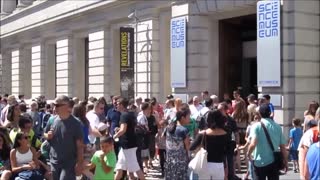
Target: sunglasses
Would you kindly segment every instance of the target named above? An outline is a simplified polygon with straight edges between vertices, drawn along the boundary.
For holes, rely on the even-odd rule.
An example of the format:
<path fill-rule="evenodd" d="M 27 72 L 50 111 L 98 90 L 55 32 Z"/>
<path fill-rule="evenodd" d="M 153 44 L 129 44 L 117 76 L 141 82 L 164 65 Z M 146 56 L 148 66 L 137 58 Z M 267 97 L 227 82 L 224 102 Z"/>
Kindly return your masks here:
<path fill-rule="evenodd" d="M 68 104 L 55 104 L 53 105 L 57 108 L 67 105 Z"/>

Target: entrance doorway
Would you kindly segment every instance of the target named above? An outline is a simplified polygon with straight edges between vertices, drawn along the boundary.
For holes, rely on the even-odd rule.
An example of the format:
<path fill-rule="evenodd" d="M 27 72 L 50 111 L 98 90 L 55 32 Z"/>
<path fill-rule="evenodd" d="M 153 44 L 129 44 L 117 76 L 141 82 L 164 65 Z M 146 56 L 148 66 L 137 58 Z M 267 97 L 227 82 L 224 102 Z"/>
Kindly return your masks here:
<path fill-rule="evenodd" d="M 256 14 L 251 15 L 244 16 L 228 19 L 220 20 L 219 23 L 219 90 L 219 94 L 221 98 L 225 92 L 231 95 L 234 90 L 239 89 L 243 98 L 251 94 L 257 95 L 257 71 L 256 48 Z"/>

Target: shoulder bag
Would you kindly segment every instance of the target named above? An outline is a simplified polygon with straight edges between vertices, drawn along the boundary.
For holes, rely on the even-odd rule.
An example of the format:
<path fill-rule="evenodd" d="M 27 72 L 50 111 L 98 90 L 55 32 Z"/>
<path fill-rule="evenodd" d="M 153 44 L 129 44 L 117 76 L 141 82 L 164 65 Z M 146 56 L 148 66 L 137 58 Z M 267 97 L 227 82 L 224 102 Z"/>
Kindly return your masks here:
<path fill-rule="evenodd" d="M 272 143 L 270 136 L 263 122 L 261 122 L 261 125 L 263 129 L 267 139 L 268 143 L 270 147 L 273 152 L 274 160 L 275 167 L 279 170 L 281 170 L 285 168 L 285 166 L 284 161 L 283 163 L 284 158 L 281 152 L 275 151 L 275 150 Z"/>
<path fill-rule="evenodd" d="M 195 157 L 191 160 L 189 164 L 189 168 L 196 173 L 199 174 L 201 170 L 206 170 L 207 168 L 207 151 L 205 150 L 206 142 L 206 133 L 204 133 L 201 143 L 201 149 L 196 153 Z"/>

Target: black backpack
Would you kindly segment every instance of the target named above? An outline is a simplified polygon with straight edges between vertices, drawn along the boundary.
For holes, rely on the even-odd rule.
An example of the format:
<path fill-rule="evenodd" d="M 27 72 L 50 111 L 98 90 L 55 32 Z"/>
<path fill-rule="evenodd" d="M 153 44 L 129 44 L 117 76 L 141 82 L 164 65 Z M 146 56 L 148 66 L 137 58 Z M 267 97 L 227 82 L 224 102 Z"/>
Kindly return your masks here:
<path fill-rule="evenodd" d="M 42 130 L 45 128 L 51 116 L 51 114 L 46 114 L 43 116 L 42 123 Z"/>
<path fill-rule="evenodd" d="M 206 113 L 202 115 L 201 113 L 197 118 L 198 128 L 201 130 L 207 129 L 208 125 L 207 124 L 207 116 L 209 112 L 208 110 Z"/>

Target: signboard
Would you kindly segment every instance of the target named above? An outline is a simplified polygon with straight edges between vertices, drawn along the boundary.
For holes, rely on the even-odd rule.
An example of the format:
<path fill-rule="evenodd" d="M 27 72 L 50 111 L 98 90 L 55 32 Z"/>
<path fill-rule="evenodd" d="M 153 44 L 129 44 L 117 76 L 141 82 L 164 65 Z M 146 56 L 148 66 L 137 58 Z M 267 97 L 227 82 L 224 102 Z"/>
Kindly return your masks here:
<path fill-rule="evenodd" d="M 180 18 L 175 18 L 171 20 L 170 27 L 170 38 L 171 58 L 171 87 L 174 88 L 182 88 L 186 87 L 186 17 L 178 17 Z"/>
<path fill-rule="evenodd" d="M 121 96 L 131 99 L 134 98 L 134 28 L 125 27 L 121 27 L 120 30 L 120 82 L 121 86 L 120 88 L 121 92 Z"/>
<path fill-rule="evenodd" d="M 257 79 L 257 83 L 259 87 L 279 87 L 281 84 L 281 76 L 280 47 L 280 0 L 270 0 L 268 1 L 259 1 L 257 4 L 257 67 L 258 76 Z"/>

